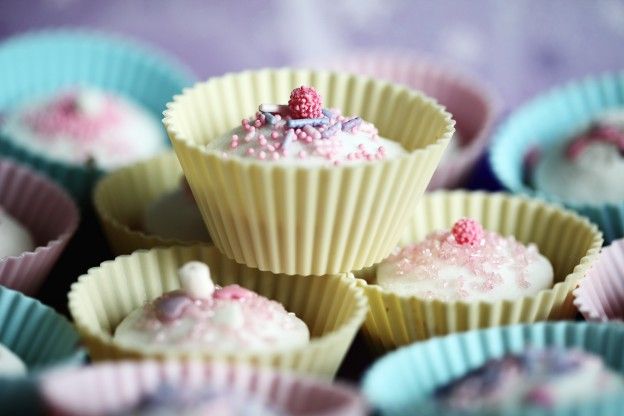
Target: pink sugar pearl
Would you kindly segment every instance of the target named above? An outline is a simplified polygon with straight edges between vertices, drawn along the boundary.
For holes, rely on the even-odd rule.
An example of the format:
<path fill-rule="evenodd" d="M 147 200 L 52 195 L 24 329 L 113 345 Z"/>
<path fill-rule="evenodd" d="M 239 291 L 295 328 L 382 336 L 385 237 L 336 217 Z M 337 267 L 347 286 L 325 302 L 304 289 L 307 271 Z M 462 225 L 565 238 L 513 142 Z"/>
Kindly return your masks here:
<path fill-rule="evenodd" d="M 296 119 L 311 118 L 318 118 L 322 117 L 322 102 L 321 97 L 317 90 L 312 87 L 301 86 L 292 91 L 290 97 L 288 104 L 290 111 L 292 117 Z"/>
<path fill-rule="evenodd" d="M 237 300 L 251 298 L 255 293 L 238 285 L 234 284 L 224 287 L 215 291 L 213 295 L 214 299 L 222 299 Z"/>
<path fill-rule="evenodd" d="M 484 235 L 484 231 L 482 225 L 477 221 L 469 218 L 465 218 L 457 221 L 452 228 L 451 232 L 454 237 L 456 242 L 461 245 L 477 245 L 482 239 Z"/>

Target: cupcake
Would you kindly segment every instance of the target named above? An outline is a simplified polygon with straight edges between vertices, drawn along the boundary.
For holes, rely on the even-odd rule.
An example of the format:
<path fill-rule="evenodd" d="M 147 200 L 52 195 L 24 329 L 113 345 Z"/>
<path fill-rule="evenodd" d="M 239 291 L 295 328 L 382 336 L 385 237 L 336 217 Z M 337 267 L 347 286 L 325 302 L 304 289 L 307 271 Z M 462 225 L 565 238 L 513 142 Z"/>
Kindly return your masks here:
<path fill-rule="evenodd" d="M 46 174 L 66 188 L 72 196 L 82 203 L 87 200 L 93 183 L 103 172 L 127 163 L 150 156 L 167 148 L 166 136 L 159 122 L 160 115 L 167 100 L 192 79 L 187 72 L 169 58 L 131 42 L 111 36 L 88 31 L 59 29 L 36 32 L 14 37 L 0 44 L 0 64 L 5 70 L 5 85 L 0 96 L 0 111 L 3 115 L 0 125 L 0 154 L 16 159 L 32 166 Z"/>
<path fill-rule="evenodd" d="M 334 375 L 365 316 L 367 307 L 364 295 L 350 275 L 313 277 L 277 275 L 248 268 L 227 259 L 214 248 L 202 246 L 151 249 L 119 257 L 91 270 L 73 285 L 69 294 L 69 309 L 92 359 L 148 358 L 209 361 L 224 360 L 292 370 L 328 378 Z M 202 263 L 191 263 L 190 270 L 185 267 L 178 277 L 178 269 L 190 260 Z"/>
<path fill-rule="evenodd" d="M 622 76 L 617 73 L 607 74 L 571 83 L 542 94 L 512 114 L 495 135 L 491 153 L 491 163 L 495 176 L 509 190 L 537 195 L 549 200 L 559 202 L 587 217 L 598 225 L 603 232 L 607 243 L 624 235 L 624 191 L 615 179 L 624 169 L 621 152 L 624 135 L 624 99 L 616 93 L 622 88 Z"/>
<path fill-rule="evenodd" d="M 214 78 L 177 96 L 165 112 L 164 123 L 214 243 L 228 257 L 248 266 L 276 273 L 318 275 L 346 272 L 371 265 L 389 254 L 418 199 L 424 190 L 453 132 L 453 123 L 448 114 L 432 101 L 404 87 L 344 74 L 283 69 L 254 71 Z"/>
<path fill-rule="evenodd" d="M 76 230 L 79 220 L 78 209 L 69 196 L 60 188 L 49 180 L 22 166 L 0 159 L 0 234 L 0 284 L 29 294 L 35 293 L 43 282 Z"/>
<path fill-rule="evenodd" d="M 572 302 L 572 292 L 597 257 L 602 241 L 600 232 L 587 220 L 571 212 L 534 200 L 500 194 L 457 192 L 436 192 L 426 195 L 415 211 L 413 218 L 394 253 L 377 266 L 354 273 L 367 293 L 371 307 L 364 325 L 364 335 L 374 349 L 378 352 L 434 336 L 492 326 L 552 319 L 572 319 L 576 312 Z"/>
<path fill-rule="evenodd" d="M 411 345 L 388 355 L 375 363 L 365 376 L 362 390 L 381 415 L 405 415 L 418 413 L 424 415 L 534 415 L 538 414 L 577 415 L 619 415 L 623 407 L 624 375 L 621 356 L 614 346 L 623 341 L 624 331 L 616 325 L 561 322 L 518 325 L 450 335 Z"/>
<path fill-rule="evenodd" d="M 393 52 L 374 51 L 356 53 L 340 56 L 331 57 L 320 63 L 316 60 L 308 64 L 314 67 L 325 68 L 343 71 L 347 71 L 404 84 L 434 98 L 452 114 L 457 123 L 456 130 L 430 183 L 428 189 L 460 187 L 466 183 L 475 165 L 484 152 L 487 145 L 491 128 L 498 112 L 497 99 L 491 90 L 481 81 L 447 68 L 407 51 Z"/>
<path fill-rule="evenodd" d="M 114 171 L 104 176 L 95 187 L 93 197 L 95 209 L 112 250 L 116 254 L 128 254 L 138 249 L 144 249 L 160 246 L 185 245 L 210 242 L 211 240 L 194 198 L 183 175 L 175 154 L 170 152 Z"/>
<path fill-rule="evenodd" d="M 192 261 L 183 265 L 178 272 L 181 289 L 166 293 L 131 312 L 115 329 L 114 339 L 121 345 L 148 351 L 207 351 L 225 353 L 232 351 L 247 352 L 272 351 L 303 346 L 309 342 L 309 330 L 305 323 L 284 308 L 280 303 L 270 300 L 236 284 L 228 285 L 224 287 L 216 287 L 210 276 L 210 269 L 204 262 Z"/>
<path fill-rule="evenodd" d="M 139 362 L 103 363 L 86 368 L 54 372 L 42 378 L 40 391 L 49 411 L 58 416 L 80 415 L 85 416 L 130 414 L 134 415 L 177 414 L 254 415 L 364 416 L 367 410 L 364 401 L 354 389 L 340 384 L 331 384 L 314 379 L 244 366 L 235 366 L 222 363 L 203 364 L 196 362 L 192 363 L 143 361 Z"/>
<path fill-rule="evenodd" d="M 624 320 L 624 282 L 622 278 L 624 274 L 624 240 L 614 240 L 609 246 L 603 248 L 594 266 L 587 273 L 586 278 L 582 280 L 578 287 L 574 292 L 574 303 L 585 319 L 589 321 L 607 321 L 612 320 L 617 321 Z"/>
<path fill-rule="evenodd" d="M 2 327 L 0 334 L 0 404 L 3 414 L 37 414 L 41 404 L 36 393 L 36 379 L 41 372 L 50 368 L 65 365 L 77 365 L 84 360 L 85 354 L 78 346 L 78 335 L 66 319 L 38 301 L 13 290 L 0 286 L 0 320 Z"/>

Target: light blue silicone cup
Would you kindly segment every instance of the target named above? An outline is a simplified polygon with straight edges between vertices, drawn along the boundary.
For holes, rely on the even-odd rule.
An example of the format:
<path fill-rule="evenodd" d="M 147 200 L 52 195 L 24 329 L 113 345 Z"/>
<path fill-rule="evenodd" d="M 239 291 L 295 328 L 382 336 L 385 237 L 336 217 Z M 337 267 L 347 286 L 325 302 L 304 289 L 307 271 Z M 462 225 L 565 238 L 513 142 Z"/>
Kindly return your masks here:
<path fill-rule="evenodd" d="M 523 181 L 524 169 L 524 157 L 530 149 L 550 146 L 567 139 L 603 111 L 611 108 L 624 107 L 624 71 L 591 77 L 556 88 L 535 98 L 511 114 L 501 126 L 493 138 L 490 154 L 490 162 L 494 174 L 501 184 L 512 192 L 528 194 L 563 204 L 585 216 L 598 225 L 604 234 L 606 245 L 613 240 L 624 236 L 624 202 L 605 204 L 568 202 L 555 196 L 534 190 Z"/>
<path fill-rule="evenodd" d="M 610 323 L 567 322 L 541 323 L 529 325 L 517 325 L 455 334 L 410 345 L 387 355 L 374 364 L 365 375 L 363 382 L 364 394 L 381 415 L 448 415 L 463 414 L 440 408 L 431 398 L 434 390 L 478 367 L 491 358 L 497 358 L 509 353 L 519 352 L 528 346 L 536 347 L 557 346 L 580 349 L 600 355 L 609 367 L 624 376 L 624 325 Z M 493 414 L 502 415 L 535 416 L 540 415 L 583 416 L 608 415 L 619 416 L 624 414 L 624 395 L 613 395 L 598 401 L 590 401 L 579 404 L 549 409 L 510 409 Z"/>
<path fill-rule="evenodd" d="M 174 59 L 148 47 L 117 36 L 79 29 L 51 29 L 33 32 L 11 38 L 0 44 L 0 112 L 8 112 L 25 101 L 52 93 L 64 87 L 79 85 L 97 87 L 126 97 L 147 109 L 159 121 L 167 103 L 172 97 L 194 81 L 195 77 Z M 93 184 L 103 173 L 100 169 L 54 160 L 29 150 L 0 135 L 0 154 L 27 164 L 46 174 L 66 188 L 78 202 L 83 203 L 88 200 Z M 162 133 L 164 145 L 170 146 L 164 127 Z"/>
<path fill-rule="evenodd" d="M 10 289 L 0 286 L 0 342 L 22 359 L 28 368 L 28 375 L 15 377 L 0 376 L 0 414 L 14 415 L 25 414 L 36 414 L 41 405 L 37 393 L 37 376 L 45 370 L 65 365 L 79 365 L 85 361 L 86 353 L 79 345 L 79 336 L 68 320 L 40 302 Z"/>

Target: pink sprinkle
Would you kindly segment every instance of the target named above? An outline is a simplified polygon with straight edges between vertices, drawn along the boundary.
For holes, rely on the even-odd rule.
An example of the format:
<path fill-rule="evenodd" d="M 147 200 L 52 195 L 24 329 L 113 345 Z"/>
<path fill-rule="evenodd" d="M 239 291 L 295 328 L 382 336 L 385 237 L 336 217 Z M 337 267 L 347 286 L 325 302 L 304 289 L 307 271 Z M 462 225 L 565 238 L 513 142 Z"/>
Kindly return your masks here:
<path fill-rule="evenodd" d="M 258 157 L 259 155 L 259 158 L 263 160 L 266 159 L 266 153 L 264 151 L 260 151 Z"/>
<path fill-rule="evenodd" d="M 234 284 L 233 285 L 229 285 L 217 290 L 212 294 L 215 299 L 241 300 L 250 298 L 254 296 L 254 292 L 253 292 L 238 285 Z"/>
<path fill-rule="evenodd" d="M 271 134 L 271 138 L 274 139 L 278 139 L 279 137 L 279 132 L 275 131 L 272 131 Z"/>
<path fill-rule="evenodd" d="M 256 151 L 252 148 L 248 148 L 247 150 L 247 154 L 249 155 L 253 155 L 255 152 Z"/>
<path fill-rule="evenodd" d="M 294 89 L 291 93 L 288 104 L 292 117 L 297 119 L 308 118 L 317 118 L 322 117 L 322 103 L 321 96 L 315 88 L 311 87 L 301 86 L 301 87 Z"/>
<path fill-rule="evenodd" d="M 268 151 L 273 152 L 276 150 L 275 146 L 271 145 L 268 145 L 267 148 Z"/>
<path fill-rule="evenodd" d="M 275 152 L 272 152 L 271 156 L 273 160 L 278 160 L 280 156 L 279 153 Z"/>
<path fill-rule="evenodd" d="M 254 132 L 250 132 L 245 135 L 244 140 L 246 142 L 250 142 L 253 138 L 255 134 Z"/>
<path fill-rule="evenodd" d="M 300 159 L 304 159 L 307 155 L 308 154 L 304 151 L 303 150 L 299 151 L 298 156 Z"/>
<path fill-rule="evenodd" d="M 231 138 L 233 141 L 237 141 L 239 140 L 239 136 L 235 134 L 234 135 L 233 134 Z"/>
<path fill-rule="evenodd" d="M 261 146 L 265 146 L 267 143 L 267 141 L 264 135 L 260 134 L 258 138 L 259 143 Z"/>
<path fill-rule="evenodd" d="M 480 223 L 475 220 L 466 218 L 457 221 L 452 228 L 451 232 L 454 237 L 456 242 L 461 245 L 471 245 L 473 246 L 479 244 L 483 237 L 484 233 L 483 229 Z"/>
<path fill-rule="evenodd" d="M 233 149 L 237 148 L 239 144 L 238 141 L 232 141 L 230 145 L 231 148 Z"/>

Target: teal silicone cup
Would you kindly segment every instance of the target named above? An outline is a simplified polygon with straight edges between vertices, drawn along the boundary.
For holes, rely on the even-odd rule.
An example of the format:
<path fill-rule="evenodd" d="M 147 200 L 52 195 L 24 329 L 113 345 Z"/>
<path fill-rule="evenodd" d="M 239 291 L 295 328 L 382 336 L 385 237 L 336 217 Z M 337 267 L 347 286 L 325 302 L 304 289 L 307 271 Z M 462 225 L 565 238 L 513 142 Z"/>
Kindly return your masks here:
<path fill-rule="evenodd" d="M 61 88 L 79 85 L 92 86 L 124 96 L 147 109 L 159 121 L 166 104 L 174 95 L 193 82 L 194 78 L 178 61 L 159 52 L 126 39 L 106 34 L 78 29 L 52 29 L 33 32 L 11 38 L 0 45 L 0 112 L 8 112 L 24 101 L 54 92 Z M 66 188 L 73 197 L 81 203 L 87 202 L 93 184 L 103 173 L 101 169 L 54 160 L 28 150 L 0 135 L 0 154 L 23 162 L 46 174 Z M 163 148 L 170 146 L 163 128 Z"/>
<path fill-rule="evenodd" d="M 434 390 L 478 367 L 490 359 L 521 351 L 527 346 L 538 347 L 556 346 L 581 349 L 601 356 L 607 366 L 624 376 L 624 326 L 610 323 L 569 322 L 545 323 L 500 327 L 451 335 L 407 346 L 387 355 L 374 364 L 364 377 L 363 390 L 370 403 L 383 415 L 445 415 L 460 414 L 438 407 L 432 398 Z M 598 401 L 589 401 L 579 404 L 548 409 L 511 409 L 493 414 L 509 416 L 535 416 L 539 415 L 578 416 L 612 415 L 617 416 L 624 414 L 624 395 L 613 395 Z"/>
<path fill-rule="evenodd" d="M 531 149 L 550 146 L 560 141 L 564 141 L 603 111 L 611 108 L 624 107 L 624 72 L 608 73 L 573 82 L 540 95 L 511 114 L 494 136 L 490 153 L 490 162 L 494 174 L 501 184 L 512 192 L 528 194 L 561 203 L 585 216 L 598 225 L 604 234 L 606 244 L 624 235 L 624 202 L 603 204 L 587 203 L 575 203 L 564 201 L 555 196 L 534 190 L 523 181 L 525 156 Z"/>
<path fill-rule="evenodd" d="M 0 286 L 0 342 L 24 361 L 28 369 L 28 375 L 19 377 L 0 376 L 0 414 L 13 415 L 36 414 L 42 406 L 37 394 L 37 376 L 47 369 L 64 365 L 78 365 L 85 360 L 86 355 L 83 349 L 79 347 L 79 336 L 68 320 L 40 302 L 13 290 Z"/>

